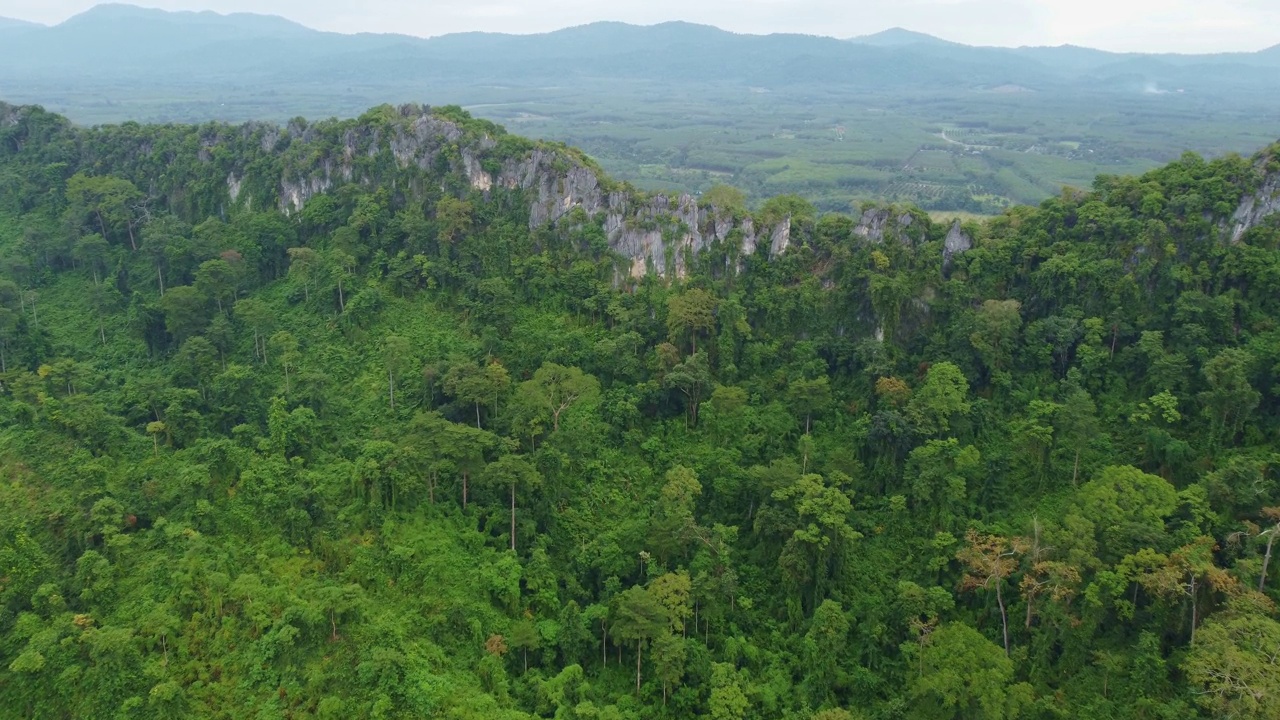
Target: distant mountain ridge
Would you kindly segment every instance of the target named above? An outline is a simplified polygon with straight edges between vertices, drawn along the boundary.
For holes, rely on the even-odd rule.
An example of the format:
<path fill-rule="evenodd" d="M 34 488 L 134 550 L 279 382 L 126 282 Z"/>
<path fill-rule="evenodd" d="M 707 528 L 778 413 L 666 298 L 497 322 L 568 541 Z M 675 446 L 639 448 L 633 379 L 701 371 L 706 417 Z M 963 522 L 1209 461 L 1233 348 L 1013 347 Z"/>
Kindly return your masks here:
<path fill-rule="evenodd" d="M 201 11 L 178 10 L 172 11 L 143 7 L 122 3 L 107 3 L 95 6 L 52 27 L 80 26 L 93 23 L 130 21 L 140 23 L 163 22 L 176 26 L 186 25 L 210 27 L 223 27 L 243 30 L 252 27 L 260 31 L 295 32 L 313 33 L 318 32 L 302 24 L 277 15 L 239 12 L 223 13 L 209 10 Z"/>
<path fill-rule="evenodd" d="M 931 35 L 899 27 L 895 27 L 876 33 L 850 38 L 848 42 L 883 47 L 897 47 L 916 44 L 941 45 L 961 46 L 962 44 L 947 40 Z"/>
<path fill-rule="evenodd" d="M 244 13 L 172 12 L 120 4 L 102 4 L 52 27 L 0 20 L 0 28 L 18 27 L 24 30 L 0 46 L 0 77 L 21 73 L 47 74 L 76 69 L 98 75 L 125 75 L 144 67 L 149 73 L 195 78 L 230 74 L 257 81 L 263 73 L 289 72 L 302 82 L 337 72 L 365 78 L 408 71 L 429 80 L 472 82 L 494 77 L 514 79 L 562 78 L 584 74 L 653 79 L 672 78 L 767 85 L 845 82 L 914 84 L 950 88 L 1011 83 L 1046 86 L 1084 81 L 1092 84 L 1108 75 L 1150 72 L 1153 80 L 1191 85 L 1210 68 L 1228 64 L 1280 70 L 1280 45 L 1262 52 L 1203 55 L 1120 54 L 1074 46 L 1005 48 L 968 46 L 899 27 L 845 41 L 823 36 L 785 34 L 745 35 L 685 21 L 646 26 L 604 21 L 540 34 L 459 33 L 429 38 L 390 34 L 343 34 L 318 31 L 277 16 Z M 1210 87 L 1240 79 L 1239 73 L 1210 72 L 1200 83 Z M 1261 74 L 1249 69 L 1244 73 L 1251 83 Z"/>
<path fill-rule="evenodd" d="M 44 28 L 46 26 L 36 23 L 19 19 L 4 17 L 0 17 L 0 31 L 11 30 Z"/>

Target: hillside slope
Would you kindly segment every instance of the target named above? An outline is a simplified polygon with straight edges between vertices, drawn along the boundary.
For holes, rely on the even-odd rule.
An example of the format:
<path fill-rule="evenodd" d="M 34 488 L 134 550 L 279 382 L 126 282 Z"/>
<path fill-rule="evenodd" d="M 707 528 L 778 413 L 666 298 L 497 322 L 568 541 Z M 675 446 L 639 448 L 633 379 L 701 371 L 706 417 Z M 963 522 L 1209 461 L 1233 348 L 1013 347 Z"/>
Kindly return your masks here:
<path fill-rule="evenodd" d="M 752 211 L 727 187 L 694 198 L 646 194 L 612 180 L 573 148 L 524 140 L 454 108 L 380 107 L 349 121 L 81 128 L 37 108 L 0 105 L 0 667 L 0 716 L 55 718 L 662 718 L 1273 717 L 1278 696 L 1268 643 L 1280 635 L 1272 544 L 1280 505 L 1275 439 L 1280 428 L 1280 144 L 1251 158 L 1184 159 L 1141 177 L 1100 177 L 1093 186 L 977 224 L 940 224 L 913 207 L 866 205 L 856 215 L 820 214 L 799 197 L 775 197 Z"/>

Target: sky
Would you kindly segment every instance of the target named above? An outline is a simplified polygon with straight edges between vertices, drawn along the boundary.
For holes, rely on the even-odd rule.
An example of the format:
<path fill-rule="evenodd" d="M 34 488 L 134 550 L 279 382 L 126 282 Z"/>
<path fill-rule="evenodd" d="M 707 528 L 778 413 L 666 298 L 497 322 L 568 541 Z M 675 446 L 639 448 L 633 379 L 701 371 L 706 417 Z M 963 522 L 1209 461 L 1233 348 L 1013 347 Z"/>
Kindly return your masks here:
<path fill-rule="evenodd" d="M 394 32 L 423 36 L 475 30 L 518 33 L 543 32 L 605 19 L 644 24 L 675 20 L 703 23 L 743 33 L 789 32 L 851 37 L 899 26 L 968 44 L 1013 46 L 1074 44 L 1116 51 L 1153 52 L 1191 52 L 1252 51 L 1280 44 L 1280 0 L 509 0 L 137 0 L 131 4 L 174 10 L 205 10 L 277 14 L 317 29 L 340 32 Z M 53 25 L 98 3 L 93 0 L 0 0 L 0 15 Z"/>

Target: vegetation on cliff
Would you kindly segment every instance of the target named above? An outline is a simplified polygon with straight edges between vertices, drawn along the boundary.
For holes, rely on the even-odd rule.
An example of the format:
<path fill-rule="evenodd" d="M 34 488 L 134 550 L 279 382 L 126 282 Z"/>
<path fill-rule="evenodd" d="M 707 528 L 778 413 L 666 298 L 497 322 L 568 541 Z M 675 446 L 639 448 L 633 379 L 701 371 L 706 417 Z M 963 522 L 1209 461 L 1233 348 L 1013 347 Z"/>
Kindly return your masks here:
<path fill-rule="evenodd" d="M 1275 540 L 1280 531 L 1276 436 L 1280 428 L 1280 224 L 1273 215 L 1233 238 L 1232 214 L 1276 172 L 1275 153 L 1206 161 L 1194 155 L 1142 177 L 1100 177 L 1093 187 L 957 230 L 908 209 L 849 218 L 785 197 L 758 209 L 756 226 L 789 226 L 786 247 L 744 246 L 732 230 L 672 273 L 642 272 L 613 246 L 605 214 L 576 209 L 531 226 L 532 210 L 587 161 L 567 148 L 535 145 L 453 110 L 377 108 L 358 120 L 289 125 L 77 127 L 35 108 L 0 108 L 0 715 L 48 718 L 687 718 L 1273 718 L 1280 710 Z M 747 219 L 740 197 L 721 189 L 715 217 Z M 651 223 L 674 241 L 693 229 L 662 216 Z M 619 203 L 635 194 L 586 168 Z"/>

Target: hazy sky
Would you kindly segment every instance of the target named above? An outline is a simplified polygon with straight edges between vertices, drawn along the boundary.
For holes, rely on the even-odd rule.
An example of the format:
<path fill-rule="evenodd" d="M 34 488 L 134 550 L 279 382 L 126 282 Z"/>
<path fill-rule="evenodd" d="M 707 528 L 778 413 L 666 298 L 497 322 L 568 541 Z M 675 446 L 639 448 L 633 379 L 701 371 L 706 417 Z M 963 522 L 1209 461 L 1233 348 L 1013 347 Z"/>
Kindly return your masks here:
<path fill-rule="evenodd" d="M 315 28 L 343 32 L 397 32 L 425 36 L 472 30 L 525 33 L 546 31 L 599 20 L 617 20 L 646 24 L 670 20 L 698 22 L 747 33 L 794 32 L 848 37 L 900 26 L 971 44 L 1008 45 L 1054 45 L 1068 43 L 1114 50 L 1197 52 L 1262 49 L 1280 43 L 1280 0 L 536 0 L 139 0 L 133 4 L 169 9 L 243 11 L 281 15 Z M 53 24 L 96 4 L 94 0 L 0 0 L 0 15 Z"/>

